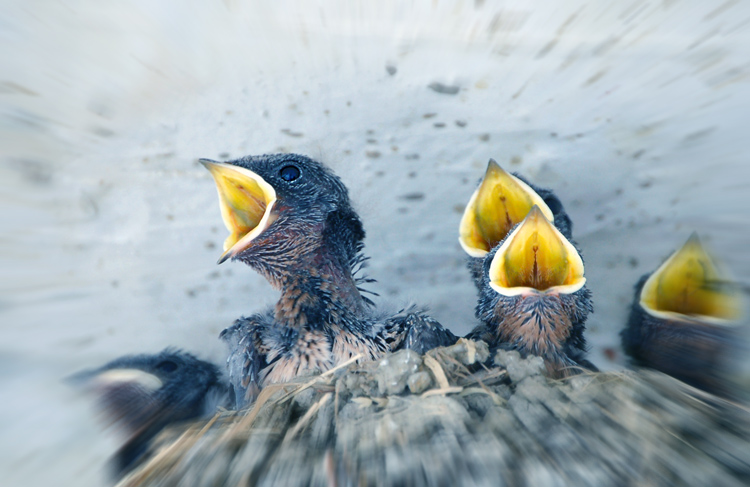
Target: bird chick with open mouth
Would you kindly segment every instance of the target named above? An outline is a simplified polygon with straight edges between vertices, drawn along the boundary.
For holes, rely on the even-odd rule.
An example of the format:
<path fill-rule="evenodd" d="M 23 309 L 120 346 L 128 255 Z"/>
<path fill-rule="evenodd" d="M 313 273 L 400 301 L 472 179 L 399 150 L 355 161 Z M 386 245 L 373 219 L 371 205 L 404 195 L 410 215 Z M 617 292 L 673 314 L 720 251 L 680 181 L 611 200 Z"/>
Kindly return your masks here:
<path fill-rule="evenodd" d="M 735 354 L 741 349 L 743 343 L 737 326 L 740 322 L 742 303 L 739 289 L 716 264 L 699 240 L 697 234 L 693 234 L 683 246 L 675 252 L 654 272 L 643 276 L 637 284 L 628 323 L 621 333 L 623 347 L 635 364 L 656 369 L 701 389 L 717 394 L 728 395 L 732 392 L 728 372 Z"/>
<path fill-rule="evenodd" d="M 242 261 L 263 275 L 282 295 L 272 310 L 241 318 L 220 334 L 231 349 L 228 364 L 230 378 L 239 406 L 252 402 L 263 385 L 287 381 L 301 374 L 327 370 L 357 355 L 366 360 L 378 358 L 386 352 L 409 347 L 421 353 L 436 346 L 452 344 L 457 338 L 418 308 L 410 308 L 395 314 L 377 310 L 370 299 L 362 295 L 361 283 L 368 281 L 355 276 L 365 259 L 362 254 L 365 233 L 359 217 L 351 205 L 347 189 L 338 177 L 320 163 L 302 155 L 290 154 L 247 156 L 230 162 L 201 161 L 212 174 L 217 186 L 223 220 L 230 234 L 226 241 L 220 263 L 230 259 Z"/>
<path fill-rule="evenodd" d="M 592 310 L 591 293 L 585 285 L 583 261 L 578 251 L 548 219 L 536 204 L 522 221 L 491 251 L 483 258 L 483 274 L 476 314 L 481 323 L 466 338 L 485 340 L 492 348 L 517 350 L 524 356 L 531 354 L 543 357 L 549 375 L 553 377 L 566 377 L 582 369 L 597 370 L 585 357 L 584 322 Z"/>

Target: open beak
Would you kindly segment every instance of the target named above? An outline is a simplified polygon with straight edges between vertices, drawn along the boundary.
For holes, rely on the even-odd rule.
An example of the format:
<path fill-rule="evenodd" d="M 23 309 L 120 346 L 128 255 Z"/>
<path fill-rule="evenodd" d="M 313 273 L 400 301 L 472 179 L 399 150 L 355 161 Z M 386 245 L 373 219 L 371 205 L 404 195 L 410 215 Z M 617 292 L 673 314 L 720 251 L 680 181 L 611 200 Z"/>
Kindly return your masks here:
<path fill-rule="evenodd" d="M 149 392 L 155 391 L 159 389 L 163 386 L 162 382 L 157 376 L 138 369 L 112 369 L 101 373 L 95 376 L 91 382 L 94 387 L 115 387 L 123 385 L 130 384 L 137 386 Z"/>
<path fill-rule="evenodd" d="M 490 159 L 485 175 L 480 185 L 473 194 L 463 214 L 459 228 L 459 241 L 464 250 L 472 257 L 483 257 L 498 243 L 503 240 L 513 227 L 524 219 L 535 204 L 549 221 L 555 220 L 553 213 L 538 194 L 524 182 L 503 170 L 494 160 Z"/>
<path fill-rule="evenodd" d="M 652 315 L 663 318 L 685 320 L 690 317 L 717 324 L 727 324 L 740 318 L 741 310 L 741 300 L 739 291 L 718 269 L 694 232 L 682 247 L 671 255 L 647 280 L 641 292 L 640 301 L 643 308 Z"/>
<path fill-rule="evenodd" d="M 200 161 L 211 173 L 214 178 L 219 196 L 221 212 L 224 223 L 230 233 L 224 243 L 224 252 L 218 262 L 219 264 L 234 256 L 249 246 L 250 242 L 263 232 L 273 221 L 271 213 L 277 198 L 274 188 L 261 177 L 248 169 L 224 163 L 201 159 Z"/>
<path fill-rule="evenodd" d="M 519 226 L 508 236 L 503 244 L 497 251 L 491 263 L 489 273 L 491 287 L 497 292 L 506 296 L 514 296 L 534 292 L 554 293 L 566 294 L 575 292 L 582 288 L 585 283 L 583 262 L 576 249 L 547 218 L 538 206 L 534 206 Z"/>

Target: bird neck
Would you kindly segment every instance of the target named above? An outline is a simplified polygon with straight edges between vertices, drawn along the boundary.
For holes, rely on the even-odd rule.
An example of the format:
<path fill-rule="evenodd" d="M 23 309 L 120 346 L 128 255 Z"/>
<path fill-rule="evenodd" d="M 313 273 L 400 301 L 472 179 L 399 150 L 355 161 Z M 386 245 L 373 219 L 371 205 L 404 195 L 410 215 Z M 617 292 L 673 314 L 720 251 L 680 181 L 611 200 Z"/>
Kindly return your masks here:
<path fill-rule="evenodd" d="M 492 305 L 484 309 L 488 313 L 482 318 L 487 327 L 487 339 L 492 343 L 505 344 L 518 351 L 524 356 L 530 354 L 542 357 L 549 372 L 561 370 L 573 364 L 565 353 L 576 330 L 568 310 L 570 306 L 562 295 L 531 294 L 531 295 L 508 297 L 494 297 Z"/>
<path fill-rule="evenodd" d="M 323 238 L 315 245 L 310 246 L 304 251 L 297 254 L 294 264 L 286 267 L 289 271 L 280 274 L 277 284 L 281 291 L 281 296 L 275 308 L 275 319 L 280 323 L 294 327 L 306 327 L 312 329 L 337 328 L 347 328 L 347 324 L 353 323 L 364 314 L 366 304 L 357 286 L 351 268 L 349 260 L 337 246 L 331 245 Z"/>

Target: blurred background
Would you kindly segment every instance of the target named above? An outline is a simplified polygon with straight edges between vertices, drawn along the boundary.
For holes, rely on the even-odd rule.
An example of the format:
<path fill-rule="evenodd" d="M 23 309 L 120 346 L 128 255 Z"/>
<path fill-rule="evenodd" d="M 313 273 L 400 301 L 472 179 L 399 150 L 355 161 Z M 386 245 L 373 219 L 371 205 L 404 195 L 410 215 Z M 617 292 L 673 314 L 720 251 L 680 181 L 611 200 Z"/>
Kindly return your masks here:
<path fill-rule="evenodd" d="M 746 292 L 750 286 L 749 224 L 750 174 L 745 148 L 750 122 L 750 3 L 738 1 L 663 0 L 385 1 L 179 1 L 1 0 L 0 5 L 0 209 L 2 216 L 0 283 L 0 477 L 3 485 L 103 485 L 103 463 L 118 444 L 97 423 L 90 400 L 61 382 L 67 375 L 132 352 L 156 352 L 170 344 L 220 362 L 225 350 L 216 335 L 235 319 L 274 302 L 277 295 L 259 275 L 239 263 L 216 265 L 225 235 L 212 178 L 196 161 L 201 157 L 220 159 L 280 151 L 302 152 L 329 164 L 348 185 L 368 233 L 369 273 L 382 302 L 426 304 L 440 321 L 462 335 L 474 326 L 475 294 L 456 235 L 461 213 L 490 157 L 538 185 L 555 189 L 574 222 L 574 236 L 583 251 L 596 310 L 588 322 L 592 361 L 606 371 L 626 364 L 618 342 L 638 276 L 653 270 L 695 230 Z"/>

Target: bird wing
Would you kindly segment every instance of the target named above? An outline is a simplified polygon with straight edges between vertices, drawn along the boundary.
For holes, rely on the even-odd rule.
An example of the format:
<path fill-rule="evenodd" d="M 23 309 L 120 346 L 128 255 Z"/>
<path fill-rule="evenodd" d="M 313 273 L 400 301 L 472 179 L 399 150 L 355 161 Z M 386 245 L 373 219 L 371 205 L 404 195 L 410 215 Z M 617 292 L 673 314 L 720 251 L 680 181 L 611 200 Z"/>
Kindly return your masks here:
<path fill-rule="evenodd" d="M 403 349 L 410 349 L 420 354 L 437 347 L 453 345 L 458 338 L 449 330 L 444 327 L 436 320 L 427 315 L 425 311 L 414 306 L 411 306 L 400 311 L 395 315 L 387 320 L 386 326 L 392 351 Z"/>
<path fill-rule="evenodd" d="M 226 342 L 230 349 L 229 355 L 227 359 L 227 369 L 231 388 L 235 398 L 235 405 L 237 409 L 243 408 L 254 401 L 261 389 L 261 371 L 268 366 L 267 359 L 267 351 L 265 351 L 260 337 L 267 327 L 261 314 L 240 318 L 230 327 L 222 331 L 219 337 Z"/>

